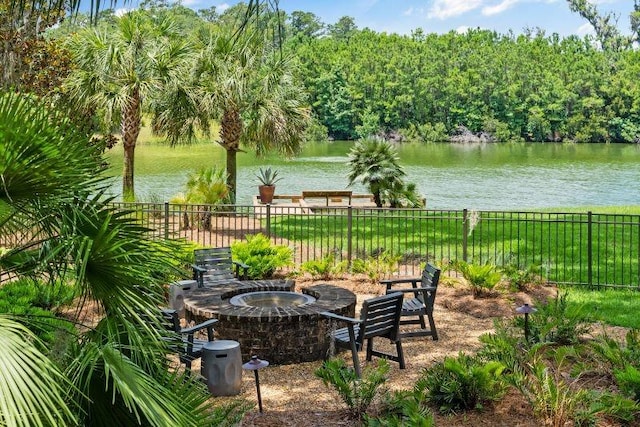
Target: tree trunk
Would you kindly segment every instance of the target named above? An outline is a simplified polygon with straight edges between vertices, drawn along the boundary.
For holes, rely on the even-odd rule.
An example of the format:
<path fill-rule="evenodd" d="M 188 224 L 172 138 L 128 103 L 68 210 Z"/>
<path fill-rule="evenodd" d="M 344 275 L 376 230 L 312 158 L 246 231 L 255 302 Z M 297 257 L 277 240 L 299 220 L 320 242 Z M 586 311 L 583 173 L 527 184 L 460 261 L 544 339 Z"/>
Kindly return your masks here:
<path fill-rule="evenodd" d="M 235 108 L 225 109 L 221 122 L 221 127 L 220 131 L 221 139 L 221 145 L 226 149 L 226 162 L 227 184 L 229 191 L 230 200 L 232 204 L 236 204 L 237 186 L 237 166 L 236 153 L 240 150 L 239 145 L 242 132 L 242 120 L 239 111 Z"/>
<path fill-rule="evenodd" d="M 123 180 L 123 200 L 132 202 L 135 198 L 134 185 L 134 156 L 135 148 L 141 125 L 140 104 L 140 95 L 138 90 L 135 89 L 128 103 L 123 110 L 122 115 L 122 136 L 124 151 Z"/>

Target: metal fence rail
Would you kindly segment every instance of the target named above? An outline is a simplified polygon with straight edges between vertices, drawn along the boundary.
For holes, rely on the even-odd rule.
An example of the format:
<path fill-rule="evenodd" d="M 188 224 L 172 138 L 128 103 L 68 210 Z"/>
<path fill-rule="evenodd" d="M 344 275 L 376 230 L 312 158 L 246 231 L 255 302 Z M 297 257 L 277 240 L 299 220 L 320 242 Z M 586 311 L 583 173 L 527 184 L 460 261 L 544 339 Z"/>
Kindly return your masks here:
<path fill-rule="evenodd" d="M 206 246 L 227 246 L 249 234 L 264 233 L 275 243 L 294 247 L 296 264 L 332 253 L 340 260 L 351 262 L 356 258 L 375 257 L 384 251 L 401 256 L 399 275 L 417 275 L 424 260 L 442 262 L 460 260 L 477 263 L 490 263 L 500 266 L 512 265 L 521 268 L 535 267 L 549 282 L 594 286 L 640 287 L 640 215 L 622 215 L 586 213 L 562 213 L 366 208 L 350 206 L 302 208 L 273 205 L 245 206 L 182 205 L 165 203 L 115 203 L 116 207 L 129 210 L 145 224 L 156 238 L 181 238 Z"/>

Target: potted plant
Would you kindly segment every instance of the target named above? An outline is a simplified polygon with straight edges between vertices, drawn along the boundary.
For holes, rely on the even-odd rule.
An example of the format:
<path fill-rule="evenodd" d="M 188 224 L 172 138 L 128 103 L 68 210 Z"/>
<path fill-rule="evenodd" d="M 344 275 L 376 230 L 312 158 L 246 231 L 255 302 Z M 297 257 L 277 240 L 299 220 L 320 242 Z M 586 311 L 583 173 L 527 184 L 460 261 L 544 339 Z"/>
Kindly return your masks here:
<path fill-rule="evenodd" d="M 269 167 L 264 169 L 260 167 L 259 172 L 256 176 L 260 183 L 259 187 L 259 191 L 261 203 L 267 204 L 272 202 L 275 190 L 275 183 L 282 179 L 278 177 L 278 171 L 273 170 Z"/>

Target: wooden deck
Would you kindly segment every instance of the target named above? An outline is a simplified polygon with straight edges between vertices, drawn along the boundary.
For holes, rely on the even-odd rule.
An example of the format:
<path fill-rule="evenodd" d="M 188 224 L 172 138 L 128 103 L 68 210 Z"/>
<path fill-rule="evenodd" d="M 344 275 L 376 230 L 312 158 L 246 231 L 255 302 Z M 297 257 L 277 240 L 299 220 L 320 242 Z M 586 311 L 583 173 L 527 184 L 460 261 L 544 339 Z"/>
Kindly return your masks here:
<path fill-rule="evenodd" d="M 357 207 L 375 207 L 372 194 L 354 194 L 350 191 L 338 190 L 329 190 L 317 191 L 304 191 L 299 195 L 274 195 L 274 199 L 270 206 L 271 213 L 278 213 L 278 209 L 283 213 L 293 213 L 312 214 L 316 211 L 329 207 L 346 207 L 350 206 Z M 254 196 L 253 201 L 253 206 L 256 207 L 256 214 L 261 210 L 266 210 L 266 205 L 261 203 L 259 196 Z"/>

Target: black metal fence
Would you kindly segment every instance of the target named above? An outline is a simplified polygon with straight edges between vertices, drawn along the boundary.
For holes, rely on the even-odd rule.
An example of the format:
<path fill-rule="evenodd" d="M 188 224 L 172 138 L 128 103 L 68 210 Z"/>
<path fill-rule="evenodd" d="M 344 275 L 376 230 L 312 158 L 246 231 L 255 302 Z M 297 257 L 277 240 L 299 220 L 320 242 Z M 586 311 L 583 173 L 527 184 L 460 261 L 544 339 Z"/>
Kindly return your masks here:
<path fill-rule="evenodd" d="M 272 205 L 252 206 L 221 206 L 142 203 L 117 203 L 118 207 L 130 210 L 159 238 L 181 238 L 207 246 L 227 246 L 246 235 L 261 233 L 269 236 L 274 243 L 294 247 L 296 264 L 332 253 L 340 260 L 351 262 L 357 258 L 376 257 L 384 251 L 401 257 L 399 275 L 417 275 L 424 261 L 444 262 L 458 260 L 535 269 L 551 283 L 594 286 L 640 287 L 640 215 L 623 215 L 587 213 L 561 213 L 367 208 L 348 206 L 297 207 Z"/>

